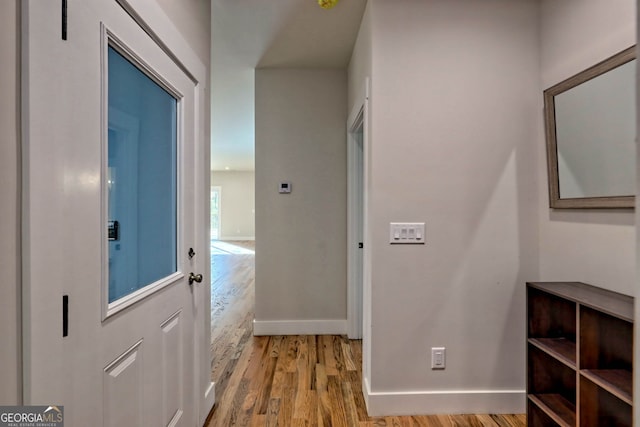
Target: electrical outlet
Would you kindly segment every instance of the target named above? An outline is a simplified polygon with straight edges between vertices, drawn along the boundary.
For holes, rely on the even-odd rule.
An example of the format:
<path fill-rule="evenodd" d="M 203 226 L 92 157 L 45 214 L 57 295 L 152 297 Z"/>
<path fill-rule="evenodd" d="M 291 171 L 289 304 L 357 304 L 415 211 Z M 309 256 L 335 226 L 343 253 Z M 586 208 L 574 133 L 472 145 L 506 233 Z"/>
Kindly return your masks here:
<path fill-rule="evenodd" d="M 431 368 L 434 370 L 441 370 L 445 369 L 446 363 L 446 349 L 443 347 L 431 347 Z"/>

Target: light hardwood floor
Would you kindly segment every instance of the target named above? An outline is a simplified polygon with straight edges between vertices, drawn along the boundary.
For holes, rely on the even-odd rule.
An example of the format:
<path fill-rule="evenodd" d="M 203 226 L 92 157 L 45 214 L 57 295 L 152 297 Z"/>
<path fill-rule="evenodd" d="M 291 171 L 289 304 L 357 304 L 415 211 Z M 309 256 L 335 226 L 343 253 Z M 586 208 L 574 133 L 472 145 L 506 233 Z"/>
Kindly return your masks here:
<path fill-rule="evenodd" d="M 254 293 L 254 255 L 215 255 L 212 261 L 212 350 L 213 354 L 212 379 L 216 384 L 216 404 L 206 426 L 340 426 L 351 427 L 396 426 L 440 426 L 444 427 L 463 426 L 526 426 L 525 415 L 454 415 L 387 417 L 367 417 L 361 388 L 361 341 L 348 340 L 345 336 L 290 336 L 252 337 Z M 244 243 L 243 247 L 252 247 L 250 243 Z"/>

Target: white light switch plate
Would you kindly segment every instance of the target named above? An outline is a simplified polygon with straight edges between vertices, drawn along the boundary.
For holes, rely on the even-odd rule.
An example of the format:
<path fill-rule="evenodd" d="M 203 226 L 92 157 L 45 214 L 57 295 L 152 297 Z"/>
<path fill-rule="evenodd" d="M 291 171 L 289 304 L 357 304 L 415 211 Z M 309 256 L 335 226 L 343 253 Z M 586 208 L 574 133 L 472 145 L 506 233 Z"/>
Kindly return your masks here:
<path fill-rule="evenodd" d="M 390 244 L 425 244 L 425 223 L 390 223 Z"/>

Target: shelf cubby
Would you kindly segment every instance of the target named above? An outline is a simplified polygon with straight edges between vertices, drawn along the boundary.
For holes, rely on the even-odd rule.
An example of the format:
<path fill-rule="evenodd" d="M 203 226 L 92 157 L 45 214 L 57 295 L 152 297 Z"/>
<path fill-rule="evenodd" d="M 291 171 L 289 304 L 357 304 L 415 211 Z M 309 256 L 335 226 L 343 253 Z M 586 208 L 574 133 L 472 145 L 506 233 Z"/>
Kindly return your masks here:
<path fill-rule="evenodd" d="M 632 405 L 632 386 L 633 326 L 631 322 L 622 319 L 584 306 L 580 312 L 580 322 L 581 326 L 580 337 L 580 371 L 582 375 L 590 380 L 595 385 L 604 389 L 629 405 Z"/>
<path fill-rule="evenodd" d="M 633 398 L 632 387 L 633 357 L 633 298 L 628 296 L 576 282 L 527 283 L 527 392 L 528 396 L 527 409 L 528 426 L 592 427 L 607 426 L 617 427 L 631 426 Z"/>
<path fill-rule="evenodd" d="M 536 406 L 558 425 L 575 427 L 576 381 L 576 370 L 568 366 L 539 348 L 529 344 L 528 373 L 528 383 L 529 387 L 528 396 L 530 402 Z"/>
<path fill-rule="evenodd" d="M 538 348 L 556 357 L 569 366 L 576 368 L 576 304 L 572 302 L 535 288 L 529 287 L 528 292 L 528 332 L 529 342 Z"/>
<path fill-rule="evenodd" d="M 581 370 L 581 375 L 589 380 L 601 388 L 607 391 L 629 405 L 633 405 L 632 398 L 632 372 L 627 370 L 616 370 L 609 369 L 605 370 Z"/>
<path fill-rule="evenodd" d="M 528 426 L 539 427 L 546 427 L 556 425 L 563 427 L 571 427 L 575 426 L 576 415 L 575 414 L 575 405 L 568 401 L 560 395 L 554 394 L 547 394 L 545 395 L 529 395 L 527 404 L 528 422 Z"/>
<path fill-rule="evenodd" d="M 583 375 L 580 376 L 580 426 L 587 426 L 627 427 L 632 425 L 632 405 L 618 398 Z"/>

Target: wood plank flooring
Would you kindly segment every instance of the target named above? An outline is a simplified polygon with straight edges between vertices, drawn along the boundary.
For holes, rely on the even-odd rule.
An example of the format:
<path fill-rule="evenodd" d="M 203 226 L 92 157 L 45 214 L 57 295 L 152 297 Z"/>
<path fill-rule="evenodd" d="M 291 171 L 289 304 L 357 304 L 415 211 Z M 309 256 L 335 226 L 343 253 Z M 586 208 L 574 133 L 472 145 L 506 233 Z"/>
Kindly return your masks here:
<path fill-rule="evenodd" d="M 361 389 L 361 371 L 362 349 L 361 341 L 348 340 L 345 336 L 290 336 L 252 337 L 254 293 L 254 255 L 215 255 L 212 260 L 212 350 L 213 354 L 212 379 L 216 384 L 216 405 L 205 426 L 277 426 L 284 427 L 311 426 L 372 427 L 376 426 L 415 427 L 493 426 L 506 427 L 526 426 L 525 415 L 459 415 L 376 417 L 368 417 Z M 243 243 L 243 247 L 251 247 L 251 243 Z"/>

